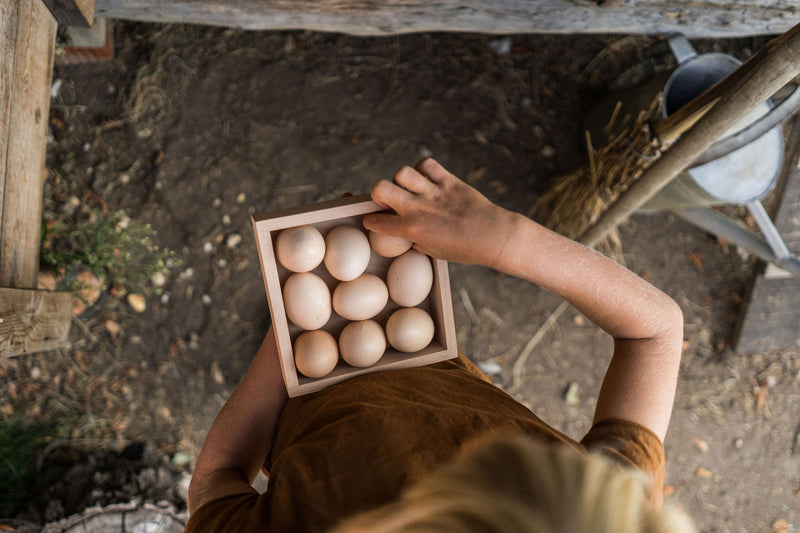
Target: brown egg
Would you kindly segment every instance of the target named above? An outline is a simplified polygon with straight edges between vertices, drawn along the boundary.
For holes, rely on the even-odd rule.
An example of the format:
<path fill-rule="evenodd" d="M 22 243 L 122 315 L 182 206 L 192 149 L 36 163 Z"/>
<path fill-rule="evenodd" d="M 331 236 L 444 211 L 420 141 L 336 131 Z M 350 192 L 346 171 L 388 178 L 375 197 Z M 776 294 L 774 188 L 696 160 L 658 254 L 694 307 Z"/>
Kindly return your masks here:
<path fill-rule="evenodd" d="M 412 247 L 412 242 L 403 238 L 389 235 L 381 234 L 370 231 L 368 237 L 372 248 L 377 254 L 387 258 L 396 257 L 408 251 Z"/>
<path fill-rule="evenodd" d="M 430 292 L 433 282 L 433 272 L 430 257 L 415 250 L 409 250 L 392 261 L 387 273 L 387 283 L 389 295 L 394 302 L 403 307 L 414 307 L 424 301 Z"/>
<path fill-rule="evenodd" d="M 328 374 L 336 367 L 338 360 L 338 349 L 337 342 L 331 334 L 323 330 L 306 331 L 299 335 L 294 344 L 295 365 L 298 371 L 307 377 L 316 378 L 322 377 Z"/>
<path fill-rule="evenodd" d="M 323 260 L 325 253 L 325 242 L 320 232 L 314 227 L 306 225 L 287 229 L 280 232 L 276 240 L 276 253 L 278 261 L 287 269 L 294 272 L 308 272 L 317 267 Z"/>
<path fill-rule="evenodd" d="M 386 324 L 386 334 L 389 344 L 398 351 L 409 353 L 420 351 L 429 345 L 433 338 L 435 330 L 434 322 L 428 313 L 421 309 L 412 307 L 413 308 L 402 308 L 394 312 L 389 318 Z"/>
<path fill-rule="evenodd" d="M 327 323 L 331 315 L 331 295 L 324 281 L 314 273 L 306 272 L 292 274 L 286 281 L 283 288 L 283 293 L 286 315 L 291 322 L 305 330 L 317 330 Z"/>
<path fill-rule="evenodd" d="M 352 281 L 365 272 L 370 260 L 371 249 L 366 235 L 359 229 L 349 226 L 338 226 L 330 231 L 325 238 L 326 248 L 324 263 L 329 273 L 335 278 L 342 281 Z"/>
<path fill-rule="evenodd" d="M 356 321 L 366 320 L 375 316 L 385 307 L 388 301 L 388 291 L 385 283 L 377 276 L 370 274 L 364 274 L 353 280 L 339 283 L 334 290 L 332 301 L 334 310 L 341 316 L 349 320 Z"/>
<path fill-rule="evenodd" d="M 350 365 L 356 367 L 367 367 L 376 363 L 382 356 L 386 348 L 386 339 L 383 329 L 377 322 L 369 320 L 348 323 L 339 336 L 339 348 L 342 358 Z"/>

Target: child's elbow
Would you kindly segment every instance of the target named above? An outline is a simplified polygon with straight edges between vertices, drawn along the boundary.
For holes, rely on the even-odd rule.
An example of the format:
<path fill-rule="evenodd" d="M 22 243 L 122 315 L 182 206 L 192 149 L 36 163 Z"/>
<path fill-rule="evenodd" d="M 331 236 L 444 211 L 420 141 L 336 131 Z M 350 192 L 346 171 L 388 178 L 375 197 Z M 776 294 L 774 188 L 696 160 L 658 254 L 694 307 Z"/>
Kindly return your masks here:
<path fill-rule="evenodd" d="M 664 335 L 672 342 L 682 345 L 683 340 L 684 318 L 682 310 L 678 304 L 672 298 L 666 297 L 664 316 Z"/>

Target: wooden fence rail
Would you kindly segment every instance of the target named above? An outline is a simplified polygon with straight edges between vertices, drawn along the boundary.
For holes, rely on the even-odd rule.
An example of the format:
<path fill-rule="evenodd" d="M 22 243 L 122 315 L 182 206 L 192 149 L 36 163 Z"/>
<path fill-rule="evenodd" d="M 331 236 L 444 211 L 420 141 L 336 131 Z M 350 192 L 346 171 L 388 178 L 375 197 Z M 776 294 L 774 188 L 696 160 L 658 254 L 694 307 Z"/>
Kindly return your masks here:
<path fill-rule="evenodd" d="M 269 0 L 96 0 L 97 16 L 156 22 L 194 23 L 262 30 L 305 29 L 361 35 L 384 35 L 402 33 L 438 31 L 496 33 L 642 33 L 649 34 L 681 32 L 690 37 L 725 37 L 784 33 L 800 19 L 800 0 L 590 0 L 469 0 L 465 1 L 445 0 L 425 2 L 406 0 Z"/>

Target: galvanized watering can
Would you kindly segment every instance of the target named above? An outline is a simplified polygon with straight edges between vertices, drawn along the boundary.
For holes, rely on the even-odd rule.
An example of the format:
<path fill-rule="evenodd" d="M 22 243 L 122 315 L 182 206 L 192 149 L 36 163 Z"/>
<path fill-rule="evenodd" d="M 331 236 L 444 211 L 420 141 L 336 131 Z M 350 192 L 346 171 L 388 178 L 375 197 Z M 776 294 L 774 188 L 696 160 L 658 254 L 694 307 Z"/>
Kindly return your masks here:
<path fill-rule="evenodd" d="M 800 261 L 790 253 L 760 202 L 775 185 L 781 169 L 784 153 L 781 123 L 800 107 L 800 86 L 778 106 L 767 100 L 732 128 L 726 137 L 715 143 L 688 169 L 680 174 L 645 205 L 644 210 L 669 209 L 695 225 L 736 244 L 744 249 L 793 273 L 800 273 Z M 682 34 L 667 35 L 667 42 L 679 65 L 664 83 L 664 78 L 655 79 L 637 88 L 601 99 L 587 115 L 587 129 L 602 139 L 600 121 L 609 119 L 611 106 L 619 101 L 630 114 L 632 105 L 642 109 L 658 91 L 662 91 L 662 117 L 666 118 L 742 65 L 739 60 L 726 54 L 716 53 L 698 54 Z M 721 213 L 708 207 L 713 204 L 742 204 L 747 206 L 763 236 L 755 234 Z"/>

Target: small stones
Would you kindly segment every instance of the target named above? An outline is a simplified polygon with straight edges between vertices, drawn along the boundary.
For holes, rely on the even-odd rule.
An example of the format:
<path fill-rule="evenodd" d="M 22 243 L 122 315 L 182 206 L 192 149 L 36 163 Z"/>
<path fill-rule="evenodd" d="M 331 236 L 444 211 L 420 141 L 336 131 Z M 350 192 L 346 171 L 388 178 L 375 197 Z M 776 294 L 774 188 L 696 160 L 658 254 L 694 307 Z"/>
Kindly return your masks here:
<path fill-rule="evenodd" d="M 154 287 L 159 288 L 163 287 L 166 282 L 166 277 L 164 273 L 160 272 L 155 272 L 151 278 L 151 281 Z"/>
<path fill-rule="evenodd" d="M 699 467 L 695 472 L 698 477 L 705 479 L 710 479 L 713 477 L 713 473 L 708 469 L 703 467 Z"/>
<path fill-rule="evenodd" d="M 242 235 L 237 233 L 232 233 L 227 237 L 226 241 L 226 245 L 230 248 L 235 248 L 241 243 L 242 239 Z"/>
<path fill-rule="evenodd" d="M 146 301 L 143 295 L 134 293 L 132 293 L 127 296 L 127 301 L 131 308 L 138 313 L 143 313 L 146 309 Z"/>
<path fill-rule="evenodd" d="M 564 401 L 569 405 L 577 405 L 580 403 L 579 386 L 578 382 L 570 382 L 567 387 L 564 394 Z"/>
<path fill-rule="evenodd" d="M 696 437 L 692 438 L 692 445 L 699 450 L 699 451 L 703 453 L 707 453 L 709 449 L 709 445 L 705 441 L 700 439 Z"/>

